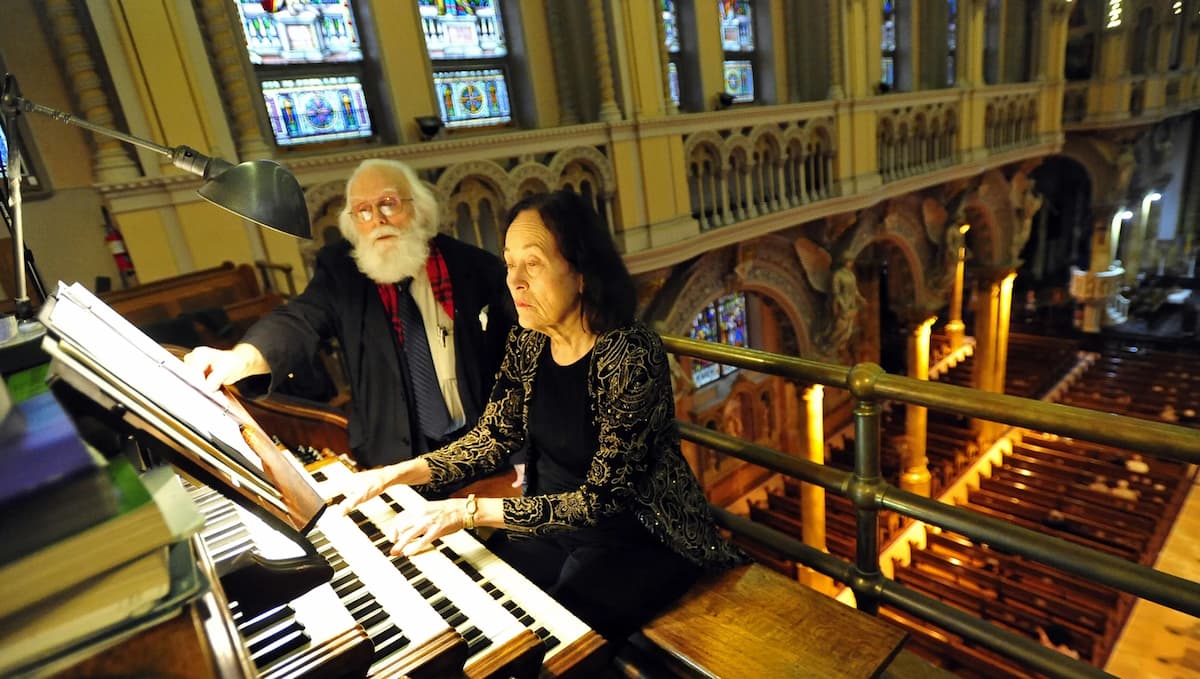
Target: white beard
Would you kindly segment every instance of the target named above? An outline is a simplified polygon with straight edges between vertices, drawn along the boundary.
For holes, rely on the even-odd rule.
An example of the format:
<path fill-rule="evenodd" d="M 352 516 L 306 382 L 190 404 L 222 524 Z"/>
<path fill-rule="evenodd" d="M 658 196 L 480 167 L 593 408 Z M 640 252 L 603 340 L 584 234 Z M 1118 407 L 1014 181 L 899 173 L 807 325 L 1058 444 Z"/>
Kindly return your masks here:
<path fill-rule="evenodd" d="M 429 241 L 434 235 L 412 226 L 402 229 L 388 225 L 378 227 L 367 236 L 359 238 L 353 250 L 353 255 L 359 270 L 376 283 L 391 284 L 416 275 L 425 264 L 429 254 Z M 381 241 L 377 240 L 381 236 L 390 234 L 397 237 Z"/>

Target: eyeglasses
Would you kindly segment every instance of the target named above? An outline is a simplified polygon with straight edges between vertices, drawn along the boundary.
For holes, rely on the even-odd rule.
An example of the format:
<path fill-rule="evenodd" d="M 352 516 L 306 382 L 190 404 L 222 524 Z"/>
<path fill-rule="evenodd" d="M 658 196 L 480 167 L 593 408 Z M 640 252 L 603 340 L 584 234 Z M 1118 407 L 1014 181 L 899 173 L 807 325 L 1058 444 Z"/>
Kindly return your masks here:
<path fill-rule="evenodd" d="M 387 195 L 372 203 L 362 203 L 353 208 L 352 213 L 357 220 L 364 223 L 373 221 L 376 209 L 382 217 L 404 216 L 411 215 L 413 207 L 413 198 Z"/>

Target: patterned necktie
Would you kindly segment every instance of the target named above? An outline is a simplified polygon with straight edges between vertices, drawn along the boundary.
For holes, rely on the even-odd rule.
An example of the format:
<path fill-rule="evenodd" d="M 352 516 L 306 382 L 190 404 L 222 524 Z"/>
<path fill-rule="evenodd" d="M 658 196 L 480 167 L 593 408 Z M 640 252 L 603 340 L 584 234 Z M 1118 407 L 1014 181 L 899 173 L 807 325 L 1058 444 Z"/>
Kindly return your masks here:
<path fill-rule="evenodd" d="M 446 434 L 450 424 L 450 419 L 437 376 L 421 314 L 410 292 L 411 278 L 407 278 L 398 285 L 397 312 L 402 326 L 403 346 L 411 377 L 411 390 L 416 403 L 421 432 L 429 439 L 437 442 Z"/>

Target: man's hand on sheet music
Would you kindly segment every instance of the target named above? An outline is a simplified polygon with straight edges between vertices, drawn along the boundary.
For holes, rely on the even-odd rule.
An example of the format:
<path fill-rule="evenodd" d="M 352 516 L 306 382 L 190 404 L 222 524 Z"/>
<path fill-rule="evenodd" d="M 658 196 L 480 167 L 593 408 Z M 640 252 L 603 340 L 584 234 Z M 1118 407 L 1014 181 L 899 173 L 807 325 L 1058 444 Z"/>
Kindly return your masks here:
<path fill-rule="evenodd" d="M 183 360 L 186 365 L 199 371 L 204 380 L 205 386 L 212 391 L 217 391 L 221 386 L 234 383 L 248 376 L 269 373 L 269 366 L 259 350 L 251 344 L 239 343 L 230 350 L 220 350 L 205 346 L 197 347 L 185 356 Z"/>

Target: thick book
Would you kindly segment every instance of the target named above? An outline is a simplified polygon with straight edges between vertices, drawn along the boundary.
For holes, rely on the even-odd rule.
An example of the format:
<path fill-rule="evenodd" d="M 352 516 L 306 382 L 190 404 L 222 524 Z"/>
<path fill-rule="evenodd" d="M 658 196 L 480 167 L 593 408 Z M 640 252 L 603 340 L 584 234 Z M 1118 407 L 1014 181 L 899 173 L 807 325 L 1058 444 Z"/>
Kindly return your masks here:
<path fill-rule="evenodd" d="M 43 658 L 151 610 L 170 591 L 171 579 L 168 564 L 168 547 L 162 546 L 112 569 L 69 587 L 14 614 L 0 618 L 0 676 L 7 676 L 14 670 Z"/>
<path fill-rule="evenodd" d="M 117 487 L 111 481 L 103 463 L 82 441 L 72 421 L 50 392 L 43 392 L 17 404 L 15 410 L 21 422 L 0 441 L 0 534 L 6 537 L 0 541 L 0 564 L 6 563 L 114 516 L 118 512 L 120 500 Z"/>
<path fill-rule="evenodd" d="M 9 563 L 0 565 L 0 616 L 7 616 L 28 606 L 193 534 L 203 525 L 203 518 L 171 468 L 163 467 L 148 471 L 140 478 L 147 492 L 145 501 L 109 519 Z"/>

